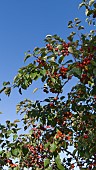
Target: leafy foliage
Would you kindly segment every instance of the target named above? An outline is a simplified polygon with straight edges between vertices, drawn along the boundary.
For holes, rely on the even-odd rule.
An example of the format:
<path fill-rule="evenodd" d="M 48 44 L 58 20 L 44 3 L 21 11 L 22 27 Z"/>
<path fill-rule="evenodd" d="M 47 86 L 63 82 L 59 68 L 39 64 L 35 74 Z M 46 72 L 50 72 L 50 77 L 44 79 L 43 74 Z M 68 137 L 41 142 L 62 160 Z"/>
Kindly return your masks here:
<path fill-rule="evenodd" d="M 14 78 L 13 84 L 11 86 L 9 82 L 4 82 L 3 87 L 0 91 L 5 93 L 6 95 L 10 96 L 11 90 L 16 87 L 21 95 L 23 90 L 27 90 L 29 86 L 31 86 L 33 82 L 39 79 L 42 81 L 42 89 L 45 94 L 49 93 L 49 97 L 45 99 L 33 101 L 26 99 L 18 104 L 17 103 L 16 112 L 23 115 L 22 121 L 24 126 L 24 134 L 20 134 L 20 129 L 18 124 L 20 121 L 15 119 L 13 123 L 7 120 L 5 125 L 0 124 L 0 144 L 1 148 L 0 153 L 0 169 L 5 165 L 10 169 L 18 170 L 26 168 L 32 168 L 32 170 L 65 170 L 74 169 L 76 165 L 82 170 L 90 169 L 94 170 L 96 167 L 96 107 L 96 30 L 91 30 L 90 33 L 85 34 L 81 33 L 84 28 L 81 24 L 81 21 L 77 18 L 75 18 L 74 21 L 69 21 L 68 27 L 77 30 L 77 32 L 73 32 L 67 37 L 68 41 L 66 42 L 60 37 L 57 35 L 50 35 L 46 36 L 45 40 L 45 46 L 41 48 L 37 47 L 34 50 L 32 54 L 28 51 L 25 55 L 24 61 L 25 61 L 32 57 L 32 62 L 26 66 L 19 69 L 17 74 Z M 86 12 L 87 20 L 89 24 L 95 24 L 96 14 L 96 4 L 94 0 L 83 0 L 79 7 L 85 6 Z M 70 89 L 68 93 L 67 98 L 64 94 L 64 89 L 66 85 L 70 86 Z M 71 88 L 71 80 L 75 77 L 77 80 L 77 84 Z M 60 153 L 64 153 L 66 156 L 61 160 Z M 34 94 L 35 92 L 40 89 L 36 87 L 33 92 Z M 73 146 L 73 150 L 71 152 L 69 148 L 71 146 Z M 75 35 L 79 35 L 77 41 Z"/>

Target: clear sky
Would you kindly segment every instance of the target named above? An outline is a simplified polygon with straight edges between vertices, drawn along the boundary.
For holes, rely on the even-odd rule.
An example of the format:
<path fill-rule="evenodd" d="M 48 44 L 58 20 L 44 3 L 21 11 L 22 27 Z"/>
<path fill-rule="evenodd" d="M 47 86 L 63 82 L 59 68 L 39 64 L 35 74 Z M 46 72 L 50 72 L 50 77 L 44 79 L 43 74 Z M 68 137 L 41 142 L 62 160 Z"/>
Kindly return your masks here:
<path fill-rule="evenodd" d="M 44 39 L 47 34 L 57 34 L 66 40 L 69 33 L 71 30 L 67 28 L 67 24 L 69 20 L 72 20 L 77 17 L 83 20 L 83 26 L 85 18 L 84 13 L 84 8 L 79 10 L 78 9 L 78 4 L 82 1 L 80 0 L 1 0 L 0 3 L 0 88 L 2 88 L 2 82 L 5 81 L 12 81 L 17 72 L 18 68 L 24 66 L 24 62 L 23 61 L 24 57 L 24 53 L 28 50 L 29 50 L 33 51 L 34 47 L 39 46 L 40 47 L 44 45 Z M 32 94 L 33 89 L 39 85 L 34 83 L 32 87 L 31 88 L 30 87 L 28 92 L 23 92 L 23 96 L 20 96 L 17 90 L 13 91 L 10 97 L 8 97 L 3 94 L 0 95 L 1 100 L 0 103 L 0 109 L 4 114 L 0 115 L 0 123 L 2 123 L 6 120 L 9 119 L 12 121 L 16 118 L 20 117 L 14 113 L 16 113 L 15 111 L 16 105 L 19 101 L 29 97 L 30 99 L 34 100 L 38 98 L 43 97 L 42 93 L 38 91 L 38 93 Z"/>
<path fill-rule="evenodd" d="M 2 82 L 5 81 L 12 81 L 17 72 L 18 68 L 24 66 L 24 62 L 23 61 L 25 52 L 30 49 L 31 51 L 35 48 L 34 47 L 38 46 L 40 47 L 44 45 L 44 39 L 47 34 L 57 34 L 63 38 L 66 39 L 66 38 L 71 30 L 67 28 L 67 24 L 69 20 L 73 20 L 74 18 L 78 17 L 84 21 L 84 10 L 80 9 L 79 11 L 78 8 L 78 4 L 82 1 L 80 0 L 47 0 L 49 1 L 43 0 L 3 0 L 1 1 L 0 2 L 0 89 L 2 86 Z M 32 87 L 30 92 L 24 92 L 23 95 L 24 96 L 20 96 L 16 90 L 14 90 L 9 98 L 2 94 L 0 96 L 3 99 L 0 103 L 0 109 L 4 114 L 0 116 L 0 121 L 2 122 L 8 119 L 15 120 L 13 119 L 17 117 L 15 113 L 15 108 L 17 103 L 21 100 L 27 97 L 31 98 L 31 99 L 35 100 L 36 98 L 41 96 L 41 91 L 39 94 L 39 92 L 33 95 L 31 91 L 35 88 L 36 84 L 34 83 Z"/>

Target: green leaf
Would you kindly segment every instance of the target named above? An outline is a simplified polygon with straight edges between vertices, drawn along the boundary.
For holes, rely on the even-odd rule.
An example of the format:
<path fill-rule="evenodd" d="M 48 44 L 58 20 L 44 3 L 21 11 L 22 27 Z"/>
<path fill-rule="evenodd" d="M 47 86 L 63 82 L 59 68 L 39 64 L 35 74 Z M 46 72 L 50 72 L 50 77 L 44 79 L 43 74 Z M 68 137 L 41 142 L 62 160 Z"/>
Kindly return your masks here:
<path fill-rule="evenodd" d="M 63 54 L 62 56 L 60 56 L 58 61 L 61 65 L 61 62 L 63 62 L 64 58 Z"/>
<path fill-rule="evenodd" d="M 79 25 L 78 30 L 81 30 L 85 28 L 82 26 L 80 26 Z"/>
<path fill-rule="evenodd" d="M 44 161 L 44 166 L 45 168 L 49 166 L 50 162 L 50 161 L 47 157 Z"/>
<path fill-rule="evenodd" d="M 93 10 L 86 9 L 86 13 L 85 11 L 86 16 L 91 16 L 89 15 L 93 14 Z"/>
<path fill-rule="evenodd" d="M 49 167 L 44 170 L 52 170 L 52 167 Z"/>
<path fill-rule="evenodd" d="M 72 47 L 68 47 L 68 51 L 71 53 L 73 53 L 73 48 Z"/>
<path fill-rule="evenodd" d="M 93 73 L 96 77 L 96 68 L 93 69 Z"/>
<path fill-rule="evenodd" d="M 76 35 L 76 32 L 71 32 L 70 35 L 72 36 Z"/>
<path fill-rule="evenodd" d="M 91 59 L 91 64 L 94 66 L 96 66 L 96 62 L 92 60 Z"/>
<path fill-rule="evenodd" d="M 62 146 L 64 148 L 68 147 L 67 146 L 66 141 L 63 141 Z"/>
<path fill-rule="evenodd" d="M 49 142 L 45 144 L 45 148 L 48 148 L 50 144 L 50 142 Z"/>
<path fill-rule="evenodd" d="M 77 150 L 78 149 L 74 149 L 73 154 L 74 156 L 76 154 Z"/>
<path fill-rule="evenodd" d="M 37 72 L 32 72 L 30 75 L 30 76 L 34 81 L 34 79 L 37 75 Z"/>
<path fill-rule="evenodd" d="M 10 136 L 12 132 L 12 130 L 8 130 L 6 134 L 5 133 L 6 137 L 10 137 Z"/>
<path fill-rule="evenodd" d="M 81 69 L 79 68 L 75 68 L 75 67 L 71 70 L 71 74 L 72 72 L 76 77 L 76 75 L 80 76 L 81 74 Z"/>
<path fill-rule="evenodd" d="M 4 89 L 5 94 L 9 96 L 11 92 L 11 87 L 6 87 L 5 91 Z"/>
<path fill-rule="evenodd" d="M 9 80 L 8 82 L 3 82 L 3 86 L 9 85 L 10 84 Z"/>
<path fill-rule="evenodd" d="M 68 28 L 73 28 L 73 26 L 72 25 L 68 25 Z"/>
<path fill-rule="evenodd" d="M 29 54 L 27 54 L 24 59 L 24 62 L 33 55 Z"/>
<path fill-rule="evenodd" d="M 54 84 L 55 82 L 55 78 L 51 78 L 51 80 Z"/>
<path fill-rule="evenodd" d="M 34 50 L 34 51 L 38 51 L 39 49 L 39 47 L 35 47 Z"/>
<path fill-rule="evenodd" d="M 55 159 L 55 161 L 59 170 L 65 170 L 65 169 L 61 162 L 60 155 L 58 155 Z"/>
<path fill-rule="evenodd" d="M 61 100 L 65 99 L 65 96 L 61 96 L 60 99 Z"/>
<path fill-rule="evenodd" d="M 40 74 L 44 76 L 46 75 L 46 70 L 44 69 L 42 70 L 40 70 Z"/>
<path fill-rule="evenodd" d="M 13 139 L 15 142 L 18 137 L 18 135 L 16 134 L 14 136 L 13 134 Z"/>
<path fill-rule="evenodd" d="M 14 170 L 19 170 L 19 168 L 17 167 L 15 167 Z"/>
<path fill-rule="evenodd" d="M 67 37 L 68 40 L 72 42 L 73 40 L 73 36 L 71 35 Z"/>
<path fill-rule="evenodd" d="M 80 20 L 76 22 L 76 26 L 77 26 L 82 22 Z"/>
<path fill-rule="evenodd" d="M 73 63 L 73 60 L 68 60 L 68 61 L 63 64 L 65 65 L 71 63 Z"/>
<path fill-rule="evenodd" d="M 11 151 L 13 156 L 18 156 L 19 152 L 19 151 L 18 147 L 17 149 L 12 149 Z"/>
<path fill-rule="evenodd" d="M 4 165 L 6 163 L 4 161 L 0 159 L 0 165 Z"/>
<path fill-rule="evenodd" d="M 83 2 L 79 4 L 79 8 L 82 8 L 80 7 L 85 6 L 85 2 Z"/>
<path fill-rule="evenodd" d="M 1 140 L 0 138 L 0 144 L 5 140 Z"/>
<path fill-rule="evenodd" d="M 37 46 L 34 50 L 33 56 L 34 55 L 35 56 L 41 53 L 40 52 L 40 51 L 38 47 Z"/>
<path fill-rule="evenodd" d="M 43 101 L 47 102 L 50 102 L 50 99 L 46 99 Z"/>
<path fill-rule="evenodd" d="M 50 151 L 53 152 L 56 150 L 57 146 L 55 143 L 52 143 L 50 147 Z"/>
<path fill-rule="evenodd" d="M 68 28 L 73 28 L 73 24 L 72 26 L 73 22 L 71 21 L 69 21 L 68 24 Z"/>
<path fill-rule="evenodd" d="M 74 20 L 76 23 L 79 19 L 80 18 L 75 18 Z"/>
<path fill-rule="evenodd" d="M 35 82 L 39 77 L 40 79 L 40 74 L 36 74 L 36 77 L 34 78 Z"/>
<path fill-rule="evenodd" d="M 20 87 L 19 90 L 19 92 L 22 96 L 22 91 Z"/>
<path fill-rule="evenodd" d="M 69 21 L 68 24 L 69 25 L 73 23 L 72 21 Z"/>
<path fill-rule="evenodd" d="M 22 151 L 24 155 L 25 157 L 29 151 L 27 147 L 22 147 Z"/>
<path fill-rule="evenodd" d="M 46 75 L 42 77 L 41 80 L 43 82 L 46 80 L 47 76 Z"/>
<path fill-rule="evenodd" d="M 3 87 L 0 91 L 1 94 L 6 88 L 7 87 Z"/>
<path fill-rule="evenodd" d="M 93 86 L 92 91 L 92 95 L 96 95 L 96 86 Z"/>

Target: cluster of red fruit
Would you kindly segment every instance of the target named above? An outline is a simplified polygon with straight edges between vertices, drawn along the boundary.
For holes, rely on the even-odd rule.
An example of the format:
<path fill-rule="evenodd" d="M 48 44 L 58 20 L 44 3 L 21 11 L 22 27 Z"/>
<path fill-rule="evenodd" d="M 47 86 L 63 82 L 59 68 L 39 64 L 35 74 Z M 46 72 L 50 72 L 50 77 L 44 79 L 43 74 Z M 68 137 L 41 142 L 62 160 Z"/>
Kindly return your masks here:
<path fill-rule="evenodd" d="M 88 138 L 88 134 L 85 133 L 83 137 L 85 138 L 83 139 L 87 139 Z"/>
<path fill-rule="evenodd" d="M 89 57 L 85 57 L 82 62 L 78 62 L 77 65 L 77 67 L 80 67 L 81 69 L 85 69 L 86 73 L 87 71 L 87 70 L 85 66 L 88 66 L 90 63 L 93 57 L 92 53 L 91 55 L 90 53 Z"/>
<path fill-rule="evenodd" d="M 18 164 L 13 163 L 11 159 L 6 159 L 5 162 L 12 168 L 14 168 L 18 166 Z"/>
<path fill-rule="evenodd" d="M 38 145 L 39 146 L 35 146 L 29 144 L 25 145 L 26 149 L 27 147 L 30 152 L 30 155 L 28 156 L 28 160 L 26 160 L 24 161 L 26 166 L 29 167 L 33 167 L 35 163 L 35 165 L 36 167 L 44 169 L 44 159 L 47 157 L 46 152 L 42 144 Z"/>
<path fill-rule="evenodd" d="M 60 93 L 62 89 L 62 88 L 59 82 L 59 79 L 58 79 L 61 74 L 55 72 L 52 74 L 48 75 L 49 78 L 47 80 L 47 84 L 50 88 L 50 92 L 55 93 Z M 48 89 L 48 87 L 44 87 L 44 90 L 43 91 L 47 93 L 49 92 Z M 52 81 L 52 78 L 54 78 L 55 82 Z"/>
<path fill-rule="evenodd" d="M 63 47 L 59 49 L 58 45 L 57 47 L 53 47 L 51 44 L 47 44 L 46 46 L 49 51 L 53 51 L 53 50 L 59 53 L 58 54 L 58 55 L 62 55 L 65 56 L 69 55 L 68 46 L 69 48 L 70 43 L 66 43 L 64 42 L 60 45 Z"/>
<path fill-rule="evenodd" d="M 58 130 L 56 135 L 56 139 L 60 138 L 63 139 L 65 135 L 66 134 L 64 134 L 59 130 Z"/>
<path fill-rule="evenodd" d="M 63 48 L 61 51 L 61 54 L 64 56 L 68 56 L 69 54 L 68 48 L 70 44 L 71 43 L 64 43 L 62 44 Z"/>
<path fill-rule="evenodd" d="M 55 81 L 55 85 L 51 80 L 51 78 L 53 78 L 57 80 L 58 81 L 58 79 L 60 76 L 64 79 L 68 78 L 67 77 L 67 74 L 68 68 L 65 68 L 63 65 L 61 68 L 60 66 L 59 73 L 55 71 L 52 75 L 48 75 L 51 77 L 47 79 L 49 80 L 47 81 L 49 86 L 51 86 L 50 91 L 50 92 L 54 93 L 58 93 L 62 91 L 62 86 L 58 84 L 60 83 L 57 82 L 57 85 Z M 46 86 L 43 91 L 47 93 L 48 93 L 48 89 Z M 55 89 L 55 87 L 56 87 L 56 88 Z"/>
<path fill-rule="evenodd" d="M 41 130 L 38 129 L 34 127 L 33 129 L 32 127 L 33 132 L 32 137 L 36 138 L 34 139 L 39 139 L 41 136 Z"/>
<path fill-rule="evenodd" d="M 96 161 L 95 161 L 89 165 L 89 170 L 94 169 L 92 168 L 96 168 Z"/>
<path fill-rule="evenodd" d="M 63 120 L 67 120 L 69 117 L 69 120 L 72 116 L 72 113 L 70 112 L 64 112 L 64 116 Z"/>
<path fill-rule="evenodd" d="M 50 102 L 49 106 L 51 107 L 51 108 L 55 106 L 53 102 Z"/>
<path fill-rule="evenodd" d="M 59 130 L 58 131 L 56 135 L 56 139 L 58 139 L 62 140 L 63 139 L 69 141 L 71 140 L 71 137 L 72 133 L 70 132 L 69 131 L 67 135 L 63 133 Z M 69 142 L 65 143 L 68 144 L 68 143 Z"/>
<path fill-rule="evenodd" d="M 89 56 L 84 58 L 81 62 L 77 62 L 76 67 L 80 67 L 78 68 L 82 69 L 82 74 L 80 80 L 82 83 L 87 84 L 88 82 L 89 80 L 90 82 L 90 76 L 89 78 L 87 74 L 88 70 L 88 65 L 90 64 L 93 57 L 93 56 L 91 53 Z M 83 57 L 82 56 L 82 58 L 83 58 Z"/>
<path fill-rule="evenodd" d="M 65 68 L 63 65 L 60 69 L 60 76 L 61 74 L 62 78 L 66 78 L 66 74 L 68 70 L 68 68 Z"/>
<path fill-rule="evenodd" d="M 46 46 L 48 50 L 53 51 L 53 46 L 51 44 L 47 44 Z"/>
<path fill-rule="evenodd" d="M 89 78 L 87 74 L 82 74 L 80 80 L 82 83 L 87 84 L 90 79 L 90 76 Z"/>
<path fill-rule="evenodd" d="M 43 60 L 39 59 L 35 60 L 40 64 L 38 65 L 45 66 L 46 64 L 47 63 Z"/>
<path fill-rule="evenodd" d="M 80 51 L 84 53 L 86 51 L 91 54 L 93 51 L 96 51 L 96 46 L 88 46 L 80 48 Z"/>
<path fill-rule="evenodd" d="M 63 125 L 63 127 L 66 126 L 66 121 L 72 117 L 72 113 L 70 112 L 64 112 L 62 115 L 62 120 L 60 116 L 60 119 L 59 117 L 55 117 L 54 120 L 55 121 L 60 125 Z"/>
<path fill-rule="evenodd" d="M 44 149 L 42 144 L 40 144 L 40 145 L 35 147 L 29 144 L 28 143 L 27 147 L 31 152 L 33 155 L 34 155 L 39 152 L 42 152 L 43 150 Z M 41 158 L 41 156 L 36 156 L 39 158 Z"/>

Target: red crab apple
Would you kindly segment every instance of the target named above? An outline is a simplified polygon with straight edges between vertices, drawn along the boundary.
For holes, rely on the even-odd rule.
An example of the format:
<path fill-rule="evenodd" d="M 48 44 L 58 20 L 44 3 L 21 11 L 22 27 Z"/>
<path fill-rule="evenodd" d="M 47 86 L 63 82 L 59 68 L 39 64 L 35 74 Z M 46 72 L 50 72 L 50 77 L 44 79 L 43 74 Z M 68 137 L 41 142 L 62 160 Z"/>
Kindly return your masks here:
<path fill-rule="evenodd" d="M 52 101 L 50 104 L 50 107 L 53 107 L 54 105 L 54 103 Z"/>
<path fill-rule="evenodd" d="M 55 51 L 58 51 L 58 48 L 55 48 Z"/>
<path fill-rule="evenodd" d="M 53 50 L 53 49 L 52 45 L 48 44 L 46 45 L 48 49 L 49 50 Z"/>
<path fill-rule="evenodd" d="M 84 139 L 87 139 L 88 137 L 88 135 L 86 133 L 84 136 Z"/>

